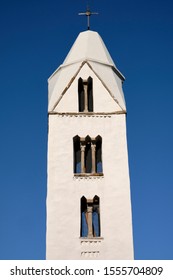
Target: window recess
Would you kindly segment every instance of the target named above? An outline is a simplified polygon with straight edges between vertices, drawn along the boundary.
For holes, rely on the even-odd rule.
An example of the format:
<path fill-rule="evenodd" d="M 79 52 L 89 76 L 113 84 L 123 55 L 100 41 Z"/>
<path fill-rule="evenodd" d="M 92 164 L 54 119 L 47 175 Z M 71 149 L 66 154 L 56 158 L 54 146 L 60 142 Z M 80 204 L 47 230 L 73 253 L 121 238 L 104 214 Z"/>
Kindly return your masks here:
<path fill-rule="evenodd" d="M 79 112 L 93 112 L 93 81 L 91 77 L 90 77 L 86 80 L 81 79 L 83 78 L 79 78 L 78 83 L 78 98 Z"/>
<path fill-rule="evenodd" d="M 74 173 L 77 174 L 88 174 L 93 175 L 102 174 L 103 171 L 102 166 L 102 139 L 99 135 L 95 138 L 91 138 L 90 136 L 86 136 L 85 138 L 79 137 L 78 135 L 73 138 L 74 154 Z"/>
<path fill-rule="evenodd" d="M 100 200 L 98 196 L 94 196 L 94 198 L 92 199 L 87 199 L 83 196 L 81 199 L 81 229 L 80 236 L 83 237 L 93 238 L 94 237 L 100 237 Z"/>

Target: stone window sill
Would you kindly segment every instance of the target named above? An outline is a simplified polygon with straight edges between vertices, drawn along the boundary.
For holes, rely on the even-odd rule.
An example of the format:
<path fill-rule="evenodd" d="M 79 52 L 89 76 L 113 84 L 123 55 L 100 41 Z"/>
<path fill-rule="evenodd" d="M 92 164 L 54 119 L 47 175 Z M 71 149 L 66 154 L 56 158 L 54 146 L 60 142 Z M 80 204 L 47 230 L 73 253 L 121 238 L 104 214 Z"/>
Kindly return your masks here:
<path fill-rule="evenodd" d="M 102 237 L 79 237 L 81 241 L 97 241 L 105 239 Z"/>
<path fill-rule="evenodd" d="M 105 175 L 102 173 L 76 173 L 75 172 L 74 177 L 102 177 Z"/>

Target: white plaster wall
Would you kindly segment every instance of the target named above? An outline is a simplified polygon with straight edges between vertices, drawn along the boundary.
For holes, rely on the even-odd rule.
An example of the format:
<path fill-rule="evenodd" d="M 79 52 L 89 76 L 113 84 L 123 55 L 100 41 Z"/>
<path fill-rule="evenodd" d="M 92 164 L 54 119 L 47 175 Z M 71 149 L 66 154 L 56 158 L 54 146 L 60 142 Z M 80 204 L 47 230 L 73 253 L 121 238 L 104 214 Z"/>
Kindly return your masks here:
<path fill-rule="evenodd" d="M 99 248 L 100 254 L 97 259 L 133 259 L 132 223 L 131 218 L 130 190 L 126 138 L 126 132 L 125 115 L 99 116 L 69 116 L 49 115 L 49 122 L 48 151 L 48 178 L 47 201 L 47 259 L 81 259 L 80 218 L 80 199 L 83 195 L 88 198 L 92 198 L 96 195 L 100 196 L 101 237 L 103 237 Z M 104 178 L 82 179 L 75 179 L 73 172 L 73 138 L 75 135 L 84 136 L 89 135 L 92 137 L 99 135 L 102 137 L 102 157 Z"/>

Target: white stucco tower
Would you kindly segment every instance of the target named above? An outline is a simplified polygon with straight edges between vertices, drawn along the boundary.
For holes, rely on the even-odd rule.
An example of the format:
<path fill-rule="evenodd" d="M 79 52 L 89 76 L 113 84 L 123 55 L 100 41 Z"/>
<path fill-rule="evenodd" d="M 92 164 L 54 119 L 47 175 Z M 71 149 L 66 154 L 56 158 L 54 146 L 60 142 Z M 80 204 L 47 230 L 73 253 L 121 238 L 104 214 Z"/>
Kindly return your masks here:
<path fill-rule="evenodd" d="M 48 120 L 49 124 L 48 141 L 48 175 L 47 198 L 47 220 L 46 259 L 133 259 L 133 246 L 130 189 L 126 131 L 126 107 L 122 87 L 124 78 L 115 65 L 104 43 L 98 33 L 89 30 L 80 33 L 63 63 L 52 75 L 48 80 L 49 88 Z"/>

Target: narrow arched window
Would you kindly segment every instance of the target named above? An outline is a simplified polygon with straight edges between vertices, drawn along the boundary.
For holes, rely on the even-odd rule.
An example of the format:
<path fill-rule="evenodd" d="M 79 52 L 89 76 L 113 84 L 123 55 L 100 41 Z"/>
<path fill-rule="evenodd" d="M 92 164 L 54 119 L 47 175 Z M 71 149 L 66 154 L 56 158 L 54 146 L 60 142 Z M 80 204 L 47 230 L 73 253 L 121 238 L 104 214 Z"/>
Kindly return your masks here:
<path fill-rule="evenodd" d="M 97 173 L 101 173 L 103 172 L 102 163 L 102 138 L 99 136 L 97 136 L 96 139 L 96 171 Z"/>
<path fill-rule="evenodd" d="M 98 196 L 94 196 L 94 198 L 92 199 L 87 199 L 83 196 L 80 201 L 81 205 L 81 225 L 80 236 L 82 237 L 86 237 L 90 238 L 95 237 L 99 237 L 100 235 L 100 200 Z"/>
<path fill-rule="evenodd" d="M 80 142 L 80 138 L 79 136 L 75 136 L 73 139 L 73 143 L 74 149 L 73 148 L 74 156 L 74 173 L 81 173 L 81 155 Z"/>
<path fill-rule="evenodd" d="M 99 237 L 100 235 L 100 216 L 99 197 L 97 196 L 95 196 L 93 200 L 93 205 L 92 218 L 93 234 L 94 237 Z"/>
<path fill-rule="evenodd" d="M 88 112 L 93 112 L 93 81 L 91 77 L 89 77 L 88 80 L 88 86 L 87 90 L 88 96 Z"/>
<path fill-rule="evenodd" d="M 91 173 L 92 171 L 92 159 L 91 144 L 91 138 L 88 136 L 87 135 L 85 142 L 86 142 L 85 153 L 85 173 Z"/>
<path fill-rule="evenodd" d="M 79 78 L 78 83 L 78 100 L 79 112 L 93 112 L 93 82 L 91 77 L 90 77 L 86 80 L 81 79 L 83 78 Z"/>
<path fill-rule="evenodd" d="M 83 237 L 87 237 L 88 235 L 88 226 L 87 215 L 88 217 L 87 210 L 87 201 L 85 197 L 83 196 L 81 199 L 81 231 L 80 236 Z"/>
<path fill-rule="evenodd" d="M 84 103 L 84 90 L 83 79 L 81 78 L 79 78 L 78 83 L 78 98 L 79 112 L 83 112 L 85 108 Z"/>

